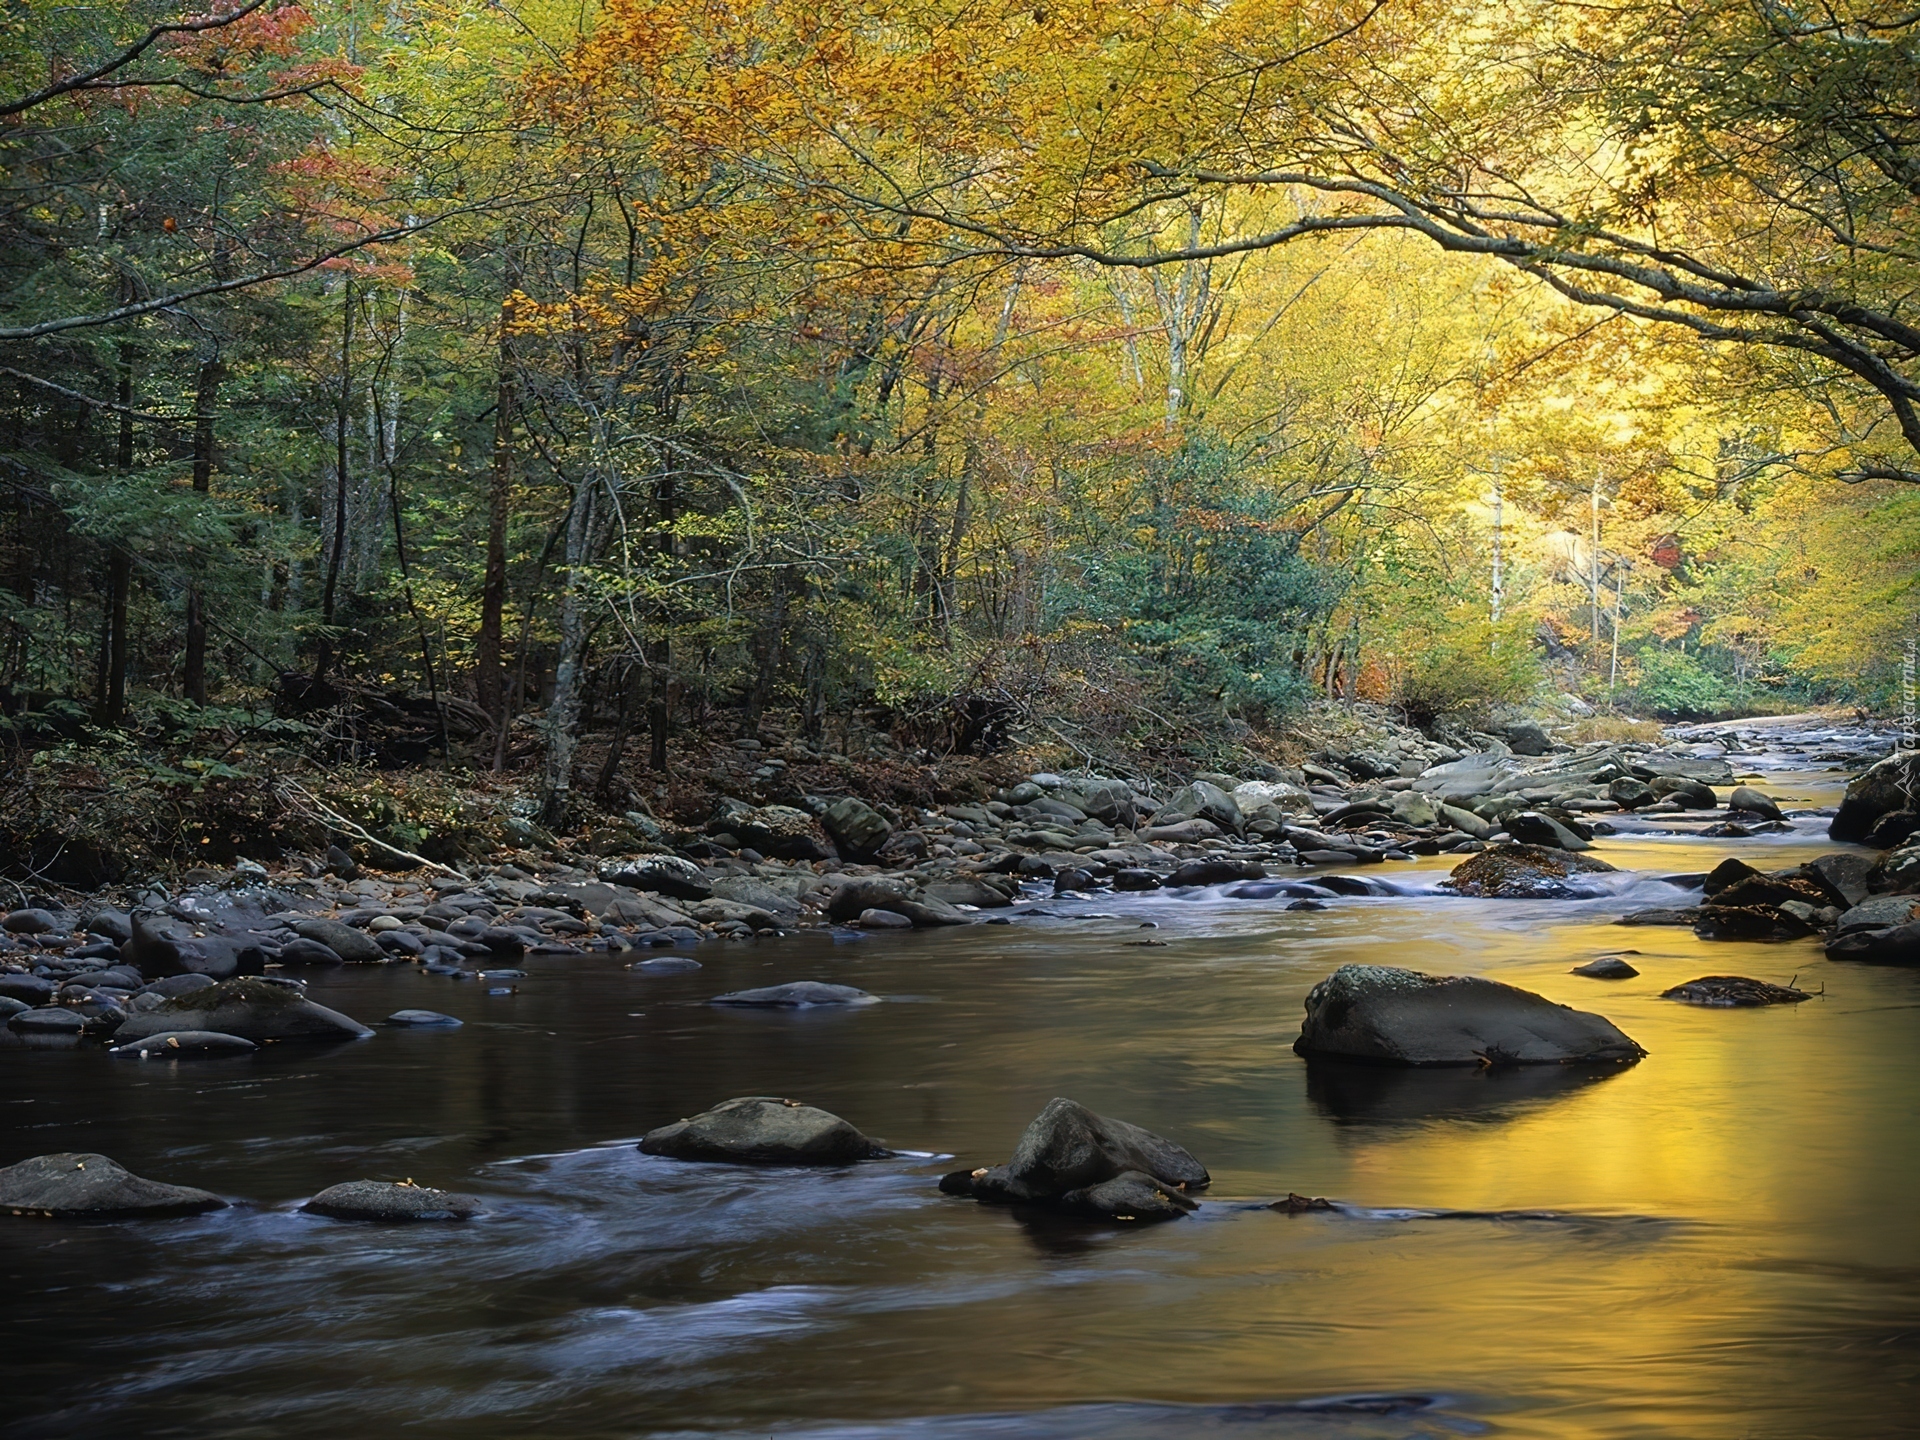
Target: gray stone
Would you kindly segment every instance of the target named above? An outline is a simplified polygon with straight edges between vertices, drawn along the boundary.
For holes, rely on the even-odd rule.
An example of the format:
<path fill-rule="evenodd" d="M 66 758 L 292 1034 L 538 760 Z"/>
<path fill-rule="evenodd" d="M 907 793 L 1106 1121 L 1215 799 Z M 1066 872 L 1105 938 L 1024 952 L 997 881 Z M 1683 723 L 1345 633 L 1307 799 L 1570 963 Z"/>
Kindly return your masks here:
<path fill-rule="evenodd" d="M 458 1028 L 465 1023 L 455 1017 L 425 1009 L 403 1009 L 392 1013 L 386 1019 L 387 1024 L 400 1027 L 419 1028 Z"/>
<path fill-rule="evenodd" d="M 742 1097 L 731 1099 L 693 1117 L 650 1131 L 637 1146 L 643 1153 L 684 1160 L 767 1165 L 839 1166 L 888 1155 L 888 1151 L 840 1117 L 794 1100 L 775 1097 Z"/>
<path fill-rule="evenodd" d="M 238 1036 L 198 1030 L 180 1030 L 163 1032 L 118 1046 L 107 1052 L 114 1057 L 147 1059 L 185 1059 L 234 1057 L 254 1053 L 259 1047 L 252 1041 Z"/>
<path fill-rule="evenodd" d="M 50 911 L 40 908 L 21 908 L 8 913 L 0 921 L 0 928 L 14 934 L 40 934 L 53 932 L 61 928 L 61 922 Z"/>
<path fill-rule="evenodd" d="M 363 931 L 335 920 L 314 918 L 293 922 L 291 927 L 297 936 L 317 943 L 332 951 L 345 963 L 386 963 L 391 957 L 370 935 Z"/>
<path fill-rule="evenodd" d="M 862 861 L 869 860 L 877 854 L 892 834 L 893 826 L 879 812 L 854 797 L 842 797 L 832 803 L 821 817 L 821 822 L 843 858 Z"/>
<path fill-rule="evenodd" d="M 761 1008 L 810 1008 L 822 1006 L 853 1006 L 877 1003 L 879 998 L 855 987 L 812 981 L 800 981 L 727 993 L 714 997 L 711 1003 L 716 1005 Z"/>
<path fill-rule="evenodd" d="M 1615 956 L 1603 956 L 1573 968 L 1570 973 L 1588 978 L 1613 980 L 1633 978 L 1641 973 L 1625 959 Z"/>
<path fill-rule="evenodd" d="M 47 978 L 25 974 L 0 973 L 0 997 L 9 998 L 30 1006 L 41 1004 L 51 999 L 59 988 L 55 981 Z"/>
<path fill-rule="evenodd" d="M 360 1180 L 337 1184 L 316 1194 L 301 1209 L 335 1219 L 392 1222 L 464 1220 L 484 1213 L 477 1199 L 415 1184 Z"/>
<path fill-rule="evenodd" d="M 1516 755 L 1532 757 L 1544 756 L 1551 752 L 1552 741 L 1541 725 L 1532 721 L 1520 721 L 1504 726 L 1503 737 Z"/>
<path fill-rule="evenodd" d="M 1439 818 L 1453 829 L 1479 840 L 1486 840 L 1494 831 L 1495 827 L 1471 811 L 1448 804 L 1438 806 Z"/>
<path fill-rule="evenodd" d="M 152 911 L 136 911 L 130 919 L 131 938 L 122 948 L 124 958 L 137 967 L 142 975 L 154 978 L 177 974 L 201 974 L 215 980 L 264 973 L 265 954 L 258 946 L 243 944 L 221 935 L 196 936 L 185 928 Z"/>
<path fill-rule="evenodd" d="M 965 876 L 927 884 L 921 892 L 923 897 L 952 905 L 970 905 L 979 908 L 1003 908 L 1013 903 L 1007 893 L 983 880 Z"/>
<path fill-rule="evenodd" d="M 1398 793 L 1391 802 L 1391 812 L 1394 818 L 1407 825 L 1425 829 L 1439 822 L 1439 812 L 1430 797 L 1422 793 L 1410 790 Z"/>
<path fill-rule="evenodd" d="M 1553 818 L 1537 811 L 1520 811 L 1508 816 L 1504 822 L 1506 830 L 1515 842 L 1528 845 L 1548 847 L 1566 851 L 1584 851 L 1592 849 L 1591 845 Z"/>
<path fill-rule="evenodd" d="M 1874 865 L 1870 857 L 1854 852 L 1836 852 L 1820 856 L 1809 862 L 1806 868 L 1811 877 L 1827 891 L 1843 908 L 1860 904 L 1871 892 L 1869 877 Z"/>
<path fill-rule="evenodd" d="M 1448 800 L 1466 799 L 1495 792 L 1505 781 L 1523 772 L 1523 767 L 1506 752 L 1479 752 L 1423 771 L 1415 780 L 1414 789 Z"/>
<path fill-rule="evenodd" d="M 1837 934 L 1826 944 L 1825 951 L 1828 958 L 1837 961 L 1846 960 L 1877 964 L 1920 965 L 1920 922 L 1869 930 L 1858 930 Z"/>
<path fill-rule="evenodd" d="M 869 908 L 861 912 L 854 922 L 863 928 L 874 929 L 913 929 L 913 922 L 905 916 L 890 910 L 875 908 Z"/>
<path fill-rule="evenodd" d="M 1478 852 L 1454 868 L 1444 886 L 1463 896 L 1516 899 L 1572 897 L 1577 891 L 1566 880 L 1576 874 L 1611 872 L 1616 868 L 1606 862 L 1559 848 L 1503 843 Z"/>
<path fill-rule="evenodd" d="M 727 876 L 716 879 L 712 885 L 713 897 L 748 906 L 774 917 L 783 924 L 791 924 L 800 917 L 801 907 L 797 899 L 782 893 L 756 877 L 744 876 Z"/>
<path fill-rule="evenodd" d="M 1728 806 L 1730 810 L 1756 814 L 1770 820 L 1783 820 L 1784 816 L 1778 805 L 1771 798 L 1753 787 L 1742 785 L 1734 788 L 1728 800 Z"/>
<path fill-rule="evenodd" d="M 653 855 L 601 866 L 599 873 L 601 881 L 684 900 L 698 902 L 712 897 L 712 888 L 707 875 L 700 867 L 681 857 L 668 855 Z"/>
<path fill-rule="evenodd" d="M 1613 779 L 1608 786 L 1608 797 L 1622 809 L 1635 810 L 1651 804 L 1659 798 L 1648 783 L 1629 776 Z"/>
<path fill-rule="evenodd" d="M 13 1014 L 7 1021 L 7 1026 L 13 1032 L 25 1035 L 77 1035 L 86 1030 L 88 1022 L 85 1016 L 64 1007 L 45 1007 L 25 1010 Z"/>
<path fill-rule="evenodd" d="M 1480 977 L 1438 977 L 1395 967 L 1348 964 L 1314 986 L 1306 998 L 1306 1017 L 1294 1048 L 1301 1055 L 1410 1066 L 1632 1063 L 1647 1052 L 1602 1017 L 1555 1004 L 1532 992 Z"/>
<path fill-rule="evenodd" d="M 255 1041 L 364 1039 L 372 1031 L 338 1012 L 309 1001 L 296 990 L 261 979 L 243 976 L 172 998 L 157 1007 L 131 1015 L 118 1033 L 122 1043 L 172 1031 L 200 1030 L 240 1036 Z"/>
<path fill-rule="evenodd" d="M 40 1156 L 0 1169 L 0 1211 L 19 1216 L 90 1219 L 129 1216 L 160 1216 L 192 1214 L 225 1207 L 226 1202 L 206 1191 L 152 1181 L 133 1175 L 108 1157 L 89 1153 L 59 1153 Z"/>
<path fill-rule="evenodd" d="M 951 1193 L 966 1193 L 985 1203 L 1042 1203 L 1092 1209 L 1116 1218 L 1172 1218 L 1195 1207 L 1190 1200 L 1182 1204 L 1171 1196 L 1207 1187 L 1211 1176 L 1186 1149 L 1142 1127 L 1099 1115 L 1067 1098 L 1055 1097 L 1027 1127 L 1006 1164 L 949 1177 L 941 1187 Z"/>
<path fill-rule="evenodd" d="M 1237 833 L 1243 828 L 1243 816 L 1233 796 L 1218 786 L 1202 781 L 1197 781 L 1173 793 L 1155 815 L 1162 823 L 1154 828 L 1162 830 L 1174 815 L 1207 821 L 1226 831 Z"/>
<path fill-rule="evenodd" d="M 308 966 L 337 966 L 343 963 L 343 958 L 330 947 L 317 940 L 300 937 L 286 943 L 275 958 L 281 965 Z"/>
<path fill-rule="evenodd" d="M 1883 895 L 1869 898 L 1842 913 L 1835 928 L 1836 934 L 1843 935 L 1853 931 L 1882 929 L 1907 924 L 1920 915 L 1920 897 L 1905 895 Z"/>

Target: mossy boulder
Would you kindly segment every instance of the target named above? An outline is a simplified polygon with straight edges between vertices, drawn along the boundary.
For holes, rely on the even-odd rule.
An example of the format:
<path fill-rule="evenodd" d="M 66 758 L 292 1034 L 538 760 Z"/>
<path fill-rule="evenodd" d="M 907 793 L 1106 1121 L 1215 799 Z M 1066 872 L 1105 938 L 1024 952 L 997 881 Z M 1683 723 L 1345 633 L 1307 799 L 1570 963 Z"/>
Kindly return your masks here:
<path fill-rule="evenodd" d="M 1571 875 L 1612 872 L 1617 868 L 1592 856 L 1567 850 L 1527 844 L 1501 842 L 1475 854 L 1454 869 L 1443 886 L 1462 896 L 1485 898 L 1569 898 L 1579 893 L 1566 882 Z"/>
<path fill-rule="evenodd" d="M 172 1031 L 209 1031 L 259 1042 L 298 1040 L 336 1040 L 365 1038 L 374 1032 L 351 1018 L 309 1000 L 295 988 L 263 979 L 241 976 L 168 999 L 158 1006 L 132 1014 L 116 1034 L 121 1044 Z"/>

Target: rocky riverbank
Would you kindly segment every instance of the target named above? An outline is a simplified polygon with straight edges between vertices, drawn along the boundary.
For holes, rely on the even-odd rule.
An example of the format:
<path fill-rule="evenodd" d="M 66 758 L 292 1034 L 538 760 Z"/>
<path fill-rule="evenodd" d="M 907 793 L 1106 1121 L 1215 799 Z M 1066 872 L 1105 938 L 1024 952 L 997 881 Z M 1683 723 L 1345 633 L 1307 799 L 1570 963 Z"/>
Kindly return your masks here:
<path fill-rule="evenodd" d="M 1732 859 L 1707 875 L 1675 878 L 1701 886 L 1700 905 L 1626 916 L 1625 924 L 1689 924 L 1709 938 L 1778 939 L 1823 934 L 1834 959 L 1920 962 L 1912 896 L 1920 892 L 1920 849 L 1911 797 L 1920 786 L 1920 762 L 1866 730 L 1810 722 L 1797 734 L 1727 728 L 1666 741 L 1557 745 L 1524 732 L 1467 754 L 1397 726 L 1378 729 L 1363 748 L 1320 752 L 1296 768 L 1261 764 L 1254 774 L 1198 773 L 1177 788 L 1102 774 L 1035 773 L 979 801 L 889 813 L 851 796 L 807 795 L 799 806 L 722 798 L 704 827 L 663 836 L 652 848 L 584 863 L 519 854 L 510 863 L 422 867 L 406 875 L 366 872 L 345 848 L 271 867 L 250 861 L 187 883 L 92 896 L 28 893 L 0 922 L 0 1001 L 16 1043 L 59 1045 L 157 1034 L 149 1010 L 190 1011 L 188 989 L 247 975 L 294 988 L 316 966 L 399 963 L 486 985 L 510 983 L 523 956 L 616 955 L 631 964 L 684 964 L 700 944 L 810 927 L 897 929 L 1003 922 L 1014 906 L 1052 895 L 1232 884 L 1243 898 L 1290 897 L 1302 907 L 1385 888 L 1371 876 L 1415 856 L 1460 855 L 1449 885 L 1461 894 L 1528 899 L 1581 893 L 1582 878 L 1612 868 L 1586 854 L 1593 839 L 1626 828 L 1727 838 L 1784 829 L 1824 812 L 1784 809 L 1736 763 L 1761 748 L 1862 768 L 1830 828 L 1857 846 L 1772 875 Z M 194 1022 L 178 1029 L 230 1033 L 230 1027 Z"/>

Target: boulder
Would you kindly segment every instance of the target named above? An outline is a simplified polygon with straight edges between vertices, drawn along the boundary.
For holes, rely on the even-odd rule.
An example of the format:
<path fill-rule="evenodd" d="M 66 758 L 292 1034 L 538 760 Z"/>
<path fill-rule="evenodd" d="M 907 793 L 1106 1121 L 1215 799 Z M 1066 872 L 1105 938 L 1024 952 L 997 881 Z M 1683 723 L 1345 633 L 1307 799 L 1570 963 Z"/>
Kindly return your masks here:
<path fill-rule="evenodd" d="M 225 1207 L 226 1202 L 206 1191 L 161 1183 L 135 1176 L 106 1156 L 87 1153 L 59 1153 L 40 1156 L 0 1169 L 0 1213 L 83 1219 L 134 1216 L 160 1216 L 192 1214 Z"/>
<path fill-rule="evenodd" d="M 1573 874 L 1612 872 L 1616 868 L 1604 861 L 1562 849 L 1502 842 L 1471 856 L 1452 871 L 1443 886 L 1462 896 L 1485 898 L 1569 898 L 1577 892 L 1565 882 Z"/>
<path fill-rule="evenodd" d="M 743 844 L 767 856 L 785 860 L 815 860 L 827 858 L 827 853 L 814 817 L 806 811 L 784 805 L 768 805 L 741 811 L 730 817 L 730 828 Z"/>
<path fill-rule="evenodd" d="M 965 877 L 956 877 L 926 885 L 921 892 L 924 898 L 952 905 L 969 905 L 978 908 L 1003 908 L 1013 903 L 1006 892 L 982 880 Z"/>
<path fill-rule="evenodd" d="M 28 1006 L 38 1005 L 51 1000 L 59 988 L 54 980 L 28 974 L 0 973 L 0 997 L 16 1000 Z"/>
<path fill-rule="evenodd" d="M 1050 1101 L 1022 1135 L 1008 1163 L 990 1168 L 957 1172 L 943 1179 L 941 1188 L 948 1193 L 968 1194 L 985 1203 L 1037 1203 L 1095 1212 L 1116 1219 L 1171 1219 L 1196 1207 L 1184 1192 L 1205 1188 L 1211 1181 L 1207 1171 L 1186 1149 L 1137 1125 L 1104 1117 L 1071 1100 L 1058 1097 Z"/>
<path fill-rule="evenodd" d="M 386 963 L 391 956 L 366 932 L 332 919 L 312 918 L 293 922 L 290 927 L 297 936 L 325 947 L 347 964 Z"/>
<path fill-rule="evenodd" d="M 93 912 L 82 925 L 86 933 L 103 937 L 117 944 L 124 944 L 132 937 L 130 917 L 127 913 L 108 908 Z"/>
<path fill-rule="evenodd" d="M 1449 801 L 1467 799 L 1494 793 L 1503 782 L 1525 771 L 1507 752 L 1477 752 L 1425 770 L 1415 779 L 1414 788 Z"/>
<path fill-rule="evenodd" d="M 1585 851 L 1591 849 L 1591 845 L 1552 817 L 1536 811 L 1520 811 L 1508 816 L 1504 822 L 1506 830 L 1514 842 L 1537 847 L 1546 847 L 1566 851 Z"/>
<path fill-rule="evenodd" d="M 800 981 L 727 993 L 714 997 L 711 1004 L 755 1008 L 786 1008 L 799 1009 L 823 1006 L 878 1004 L 878 997 L 854 987 L 813 981 Z"/>
<path fill-rule="evenodd" d="M 59 918 L 46 908 L 26 907 L 9 912 L 0 918 L 0 929 L 15 934 L 39 934 L 50 933 L 64 928 Z"/>
<path fill-rule="evenodd" d="M 1850 782 L 1829 828 L 1830 839 L 1843 842 L 1864 842 L 1881 817 L 1896 811 L 1914 808 L 1920 800 L 1920 751 L 1901 751 L 1877 763 Z"/>
<path fill-rule="evenodd" d="M 1141 892 L 1161 888 L 1162 882 L 1159 876 L 1148 870 L 1141 868 L 1127 867 L 1116 870 L 1112 878 L 1112 888 L 1118 892 Z"/>
<path fill-rule="evenodd" d="M 464 1220 L 484 1213 L 477 1199 L 409 1182 L 395 1183 L 361 1180 L 341 1183 L 321 1191 L 301 1207 L 305 1211 L 336 1219 L 393 1222 L 444 1220 Z"/>
<path fill-rule="evenodd" d="M 159 978 L 142 987 L 138 994 L 168 999 L 206 989 L 218 983 L 209 976 L 198 974 L 182 974 Z"/>
<path fill-rule="evenodd" d="M 913 928 L 913 922 L 905 916 L 891 910 L 870 908 L 862 911 L 853 923 L 867 929 L 884 930 L 909 930 Z"/>
<path fill-rule="evenodd" d="M 155 1008 L 131 1015 L 118 1034 L 122 1043 L 172 1031 L 197 1030 L 233 1035 L 257 1042 L 293 1040 L 334 1040 L 366 1038 L 373 1031 L 344 1015 L 306 999 L 295 988 L 243 976 L 171 998 Z"/>
<path fill-rule="evenodd" d="M 88 1027 L 88 1017 L 66 1007 L 44 1007 L 19 1011 L 7 1018 L 7 1028 L 14 1033 L 25 1035 L 81 1035 Z"/>
<path fill-rule="evenodd" d="M 869 860 L 878 854 L 892 833 L 893 827 L 879 812 L 856 798 L 842 797 L 831 804 L 821 817 L 821 822 L 843 858 L 859 861 Z"/>
<path fill-rule="evenodd" d="M 1214 885 L 1265 878 L 1265 869 L 1256 862 L 1224 860 L 1194 860 L 1183 863 L 1166 877 L 1163 884 L 1170 888 Z"/>
<path fill-rule="evenodd" d="M 200 974 L 216 980 L 264 973 L 266 955 L 258 946 L 241 943 L 220 935 L 195 936 L 187 929 L 152 911 L 136 911 L 130 919 L 130 939 L 122 946 L 122 958 L 136 967 L 144 977 L 156 978 L 178 974 Z"/>
<path fill-rule="evenodd" d="M 1165 829 L 1177 817 L 1205 820 L 1227 832 L 1238 833 L 1243 827 L 1242 813 L 1234 797 L 1219 786 L 1203 781 L 1196 781 L 1174 792 L 1156 813 L 1157 829 Z"/>
<path fill-rule="evenodd" d="M 1717 1008 L 1742 1008 L 1797 1003 L 1814 998 L 1809 992 L 1738 976 L 1706 976 L 1684 983 L 1661 992 L 1661 997 L 1691 1004 Z"/>
<path fill-rule="evenodd" d="M 1825 953 L 1830 960 L 1897 965 L 1920 965 L 1920 923 L 1907 923 L 1878 929 L 1859 929 L 1836 935 L 1826 944 Z"/>
<path fill-rule="evenodd" d="M 1903 894 L 1920 892 L 1920 845 L 1909 845 L 1885 854 L 1869 873 L 1869 887 L 1876 892 Z"/>
<path fill-rule="evenodd" d="M 1409 790 L 1396 794 L 1391 803 L 1391 813 L 1395 819 L 1406 825 L 1421 828 L 1431 827 L 1439 822 L 1439 812 L 1431 798 L 1419 792 Z"/>
<path fill-rule="evenodd" d="M 337 966 L 344 963 L 342 956 L 330 947 L 316 940 L 300 937 L 286 943 L 275 957 L 281 966 Z"/>
<path fill-rule="evenodd" d="M 166 1031 L 120 1045 L 107 1052 L 114 1057 L 145 1059 L 184 1059 L 237 1057 L 255 1052 L 258 1048 L 256 1043 L 243 1037 L 202 1030 L 175 1030 Z"/>
<path fill-rule="evenodd" d="M 1615 980 L 1637 977 L 1640 972 L 1623 958 L 1616 956 L 1603 956 L 1573 968 L 1570 973 L 1588 978 Z"/>
<path fill-rule="evenodd" d="M 1300 1054 L 1409 1066 L 1635 1063 L 1646 1051 L 1602 1017 L 1556 1004 L 1523 989 L 1478 977 L 1437 977 L 1409 970 L 1373 965 L 1345 965 L 1313 987 L 1306 999 L 1306 1017 L 1293 1049 Z"/>
<path fill-rule="evenodd" d="M 868 909 L 886 910 L 907 917 L 917 929 L 969 923 L 967 916 L 952 905 L 930 895 L 916 896 L 903 882 L 883 877 L 853 879 L 836 889 L 828 902 L 828 918 L 840 923 L 852 922 Z"/>
<path fill-rule="evenodd" d="M 723 876 L 712 883 L 713 897 L 747 906 L 772 916 L 786 926 L 799 919 L 802 908 L 798 900 L 773 888 L 763 880 L 752 876 Z"/>
<path fill-rule="evenodd" d="M 674 1159 L 742 1164 L 836 1166 L 887 1156 L 890 1152 L 839 1116 L 794 1100 L 775 1097 L 742 1097 L 731 1099 L 697 1115 L 648 1132 L 637 1147 L 644 1153 Z"/>
<path fill-rule="evenodd" d="M 1530 757 L 1536 757 L 1548 755 L 1552 748 L 1551 739 L 1539 723 L 1532 721 L 1521 721 L 1504 726 L 1502 735 L 1514 754 Z"/>
<path fill-rule="evenodd" d="M 1835 925 L 1835 934 L 1840 935 L 1863 930 L 1878 930 L 1907 924 L 1920 918 L 1920 897 L 1884 895 L 1869 898 L 1843 912 Z"/>
<path fill-rule="evenodd" d="M 1711 810 L 1718 808 L 1718 800 L 1711 787 L 1704 783 L 1683 777 L 1659 776 L 1650 783 L 1656 797 L 1670 801 L 1685 809 Z"/>
<path fill-rule="evenodd" d="M 1079 791 L 1080 807 L 1087 815 L 1110 827 L 1132 829 L 1137 824 L 1138 816 L 1135 797 L 1130 787 L 1118 780 L 1101 779 L 1090 782 Z"/>
<path fill-rule="evenodd" d="M 601 866 L 598 872 L 601 880 L 607 883 L 688 901 L 701 901 L 712 897 L 712 888 L 706 873 L 696 864 L 679 856 L 665 855 L 651 855 Z"/>
<path fill-rule="evenodd" d="M 1920 812 L 1910 808 L 1885 813 L 1876 821 L 1863 842 L 1873 848 L 1892 850 L 1905 844 L 1920 828 Z"/>
<path fill-rule="evenodd" d="M 1706 757 L 1679 755 L 1662 752 L 1653 752 L 1635 757 L 1630 762 L 1631 773 L 1638 778 L 1651 782 L 1661 778 L 1691 781 L 1707 786 L 1732 784 L 1735 778 L 1731 767 L 1723 757 Z"/>
<path fill-rule="evenodd" d="M 465 1023 L 455 1017 L 439 1012 L 423 1009 L 403 1009 L 392 1013 L 385 1020 L 388 1025 L 410 1028 L 459 1028 Z"/>
<path fill-rule="evenodd" d="M 1310 811 L 1312 807 L 1312 795 L 1301 786 L 1281 780 L 1256 780 L 1240 784 L 1232 790 L 1233 797 L 1243 814 L 1269 806 L 1282 811 Z"/>
<path fill-rule="evenodd" d="M 1441 804 L 1438 808 L 1438 817 L 1453 829 L 1478 840 L 1486 840 L 1493 832 L 1495 827 L 1479 816 L 1468 810 L 1448 804 Z"/>
<path fill-rule="evenodd" d="M 1767 819 L 1777 821 L 1785 819 L 1783 813 L 1773 799 L 1753 787 L 1742 785 L 1734 788 L 1728 800 L 1728 809 L 1759 815 Z"/>
<path fill-rule="evenodd" d="M 1659 798 L 1648 783 L 1631 776 L 1622 776 L 1611 781 L 1608 786 L 1608 797 L 1621 808 L 1627 810 L 1636 810 L 1652 804 Z"/>

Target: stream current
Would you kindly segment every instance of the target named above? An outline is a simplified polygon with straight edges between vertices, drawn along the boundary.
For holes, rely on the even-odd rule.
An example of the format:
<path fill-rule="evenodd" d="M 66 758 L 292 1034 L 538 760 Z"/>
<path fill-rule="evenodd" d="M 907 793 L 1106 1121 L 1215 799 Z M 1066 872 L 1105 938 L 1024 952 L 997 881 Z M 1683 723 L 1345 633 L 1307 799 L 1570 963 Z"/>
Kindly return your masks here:
<path fill-rule="evenodd" d="M 1685 929 L 1612 926 L 1623 912 L 1697 899 L 1657 876 L 1705 870 L 1730 853 L 1774 869 L 1835 848 L 1811 817 L 1784 834 L 1725 840 L 1622 833 L 1596 849 L 1622 871 L 1583 901 L 1475 901 L 1437 893 L 1448 857 L 1363 871 L 1404 891 L 1303 912 L 1214 890 L 1048 902 L 1010 925 L 699 946 L 700 970 L 652 977 L 608 957 L 533 960 L 509 996 L 395 966 L 315 974 L 312 997 L 369 1023 L 403 1006 L 443 1009 L 466 1025 L 189 1065 L 108 1061 L 99 1051 L 0 1051 L 0 1164 L 59 1149 L 98 1151 L 151 1178 L 213 1189 L 237 1204 L 202 1218 L 89 1225 L 0 1223 L 6 1374 L 0 1433 L 23 1437 L 733 1437 L 1307 1437 L 1884 1438 L 1920 1434 L 1920 972 L 1826 962 L 1816 943 L 1701 942 Z M 1346 961 L 1485 974 L 1609 1016 L 1651 1054 L 1620 1072 L 1321 1070 L 1291 1053 L 1307 988 Z M 936 1193 L 942 1170 L 1004 1160 L 1025 1123 L 1055 1094 L 1151 1128 L 1192 1149 L 1215 1176 L 1197 1216 L 1139 1229 L 1035 1218 Z M 640 1156 L 639 1134 L 732 1095 L 790 1095 L 841 1114 L 907 1156 L 828 1173 L 696 1165 Z M 354 1178 L 410 1179 L 480 1196 L 490 1213 L 465 1225 L 364 1226 L 298 1213 L 317 1189 Z M 800 978 L 858 985 L 888 1002 L 842 1012 L 754 1013 L 706 1006 L 715 993 Z M 1825 988 L 1813 1002 L 1761 1010 L 1707 1010 L 1658 999 L 1664 987 L 1715 972 Z M 1787 804 L 1833 805 L 1844 776 L 1780 755 L 1736 758 Z M 1626 950 L 1642 975 L 1621 983 L 1569 976 L 1571 965 Z M 1290 1191 L 1343 1201 L 1340 1211 L 1287 1215 L 1261 1205 Z"/>

